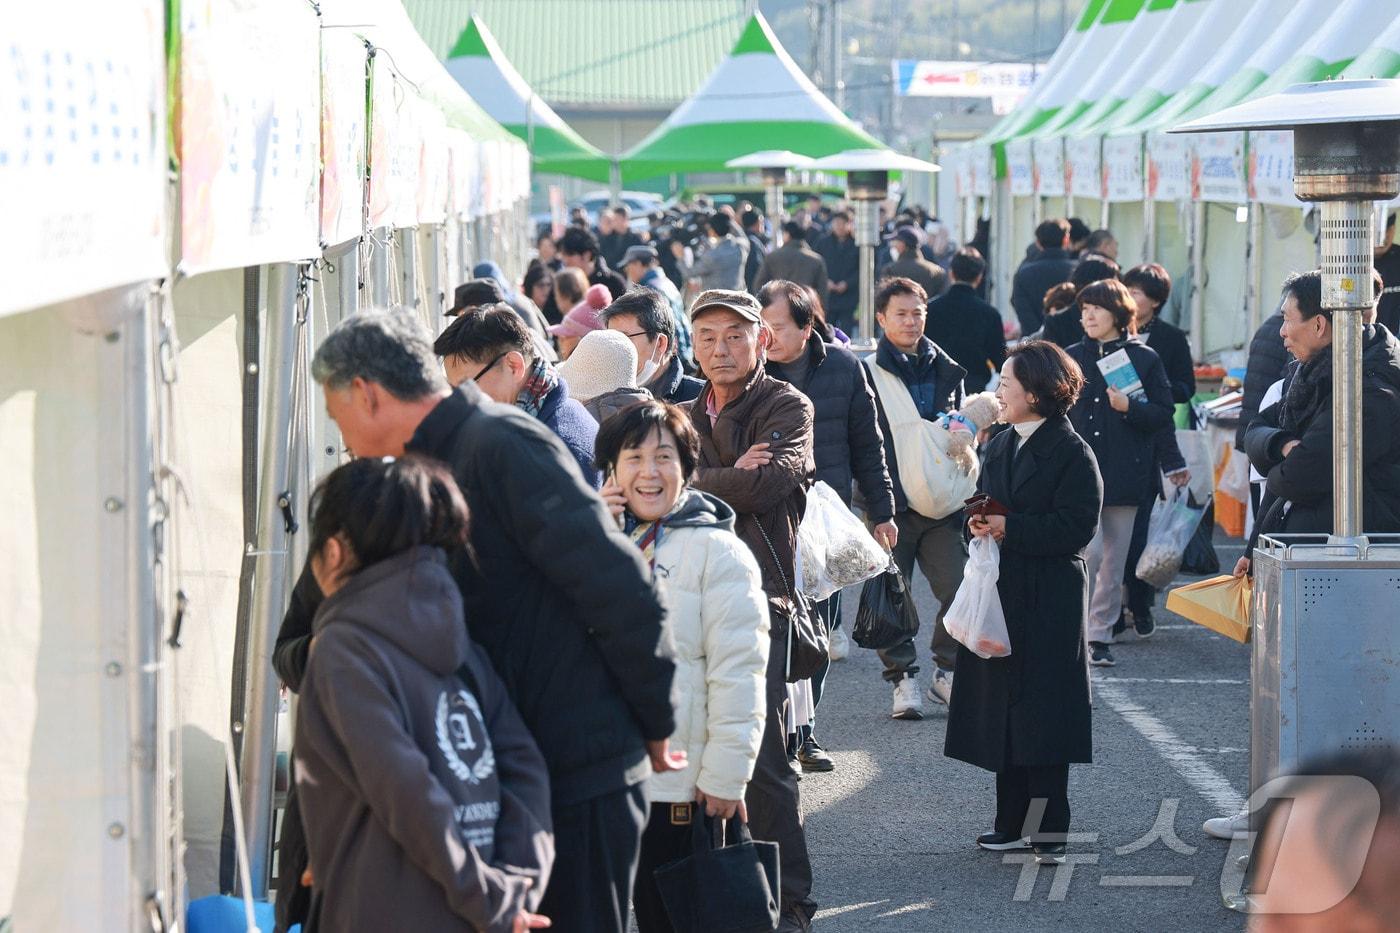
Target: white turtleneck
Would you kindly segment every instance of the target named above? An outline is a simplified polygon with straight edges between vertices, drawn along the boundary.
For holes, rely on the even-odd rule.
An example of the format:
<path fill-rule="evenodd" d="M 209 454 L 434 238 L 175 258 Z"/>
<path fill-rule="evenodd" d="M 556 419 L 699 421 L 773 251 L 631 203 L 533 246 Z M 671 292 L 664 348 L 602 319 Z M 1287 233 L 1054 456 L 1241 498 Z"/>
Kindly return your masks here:
<path fill-rule="evenodd" d="M 1044 424 L 1046 419 L 1042 418 L 1039 418 L 1028 421 L 1015 423 L 1012 426 L 1018 436 L 1018 441 L 1015 449 L 1017 453 L 1025 444 L 1030 437 Z"/>

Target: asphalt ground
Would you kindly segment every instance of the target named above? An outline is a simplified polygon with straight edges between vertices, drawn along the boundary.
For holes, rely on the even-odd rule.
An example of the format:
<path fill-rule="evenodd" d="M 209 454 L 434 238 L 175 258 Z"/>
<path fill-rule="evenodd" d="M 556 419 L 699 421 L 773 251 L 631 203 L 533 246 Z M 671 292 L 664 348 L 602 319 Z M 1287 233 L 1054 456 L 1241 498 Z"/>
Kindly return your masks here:
<path fill-rule="evenodd" d="M 803 775 L 801 790 L 819 910 L 814 928 L 826 931 L 972 931 L 1051 927 L 1061 930 L 1243 930 L 1245 917 L 1222 906 L 1222 878 L 1230 845 L 1206 836 L 1200 825 L 1208 817 L 1234 812 L 1248 790 L 1249 649 L 1165 611 L 1159 596 L 1156 635 L 1144 641 L 1126 633 L 1114 646 L 1115 668 L 1094 668 L 1094 763 L 1070 766 L 1071 862 L 1061 867 L 1027 865 L 1025 855 L 983 852 L 974 845 L 976 835 L 990 829 L 994 811 L 993 774 L 942 756 L 947 707 L 925 700 L 923 721 L 891 720 L 891 693 L 874 652 L 852 647 L 850 658 L 834 664 L 818 714 L 817 736 L 837 763 L 831 773 Z M 921 575 L 914 588 L 924 626 L 919 637 L 921 691 L 933 672 L 928 642 L 936 603 Z M 1240 553 L 1239 542 L 1218 541 L 1222 568 L 1231 568 Z M 844 599 L 847 631 L 854 620 L 858 591 Z"/>

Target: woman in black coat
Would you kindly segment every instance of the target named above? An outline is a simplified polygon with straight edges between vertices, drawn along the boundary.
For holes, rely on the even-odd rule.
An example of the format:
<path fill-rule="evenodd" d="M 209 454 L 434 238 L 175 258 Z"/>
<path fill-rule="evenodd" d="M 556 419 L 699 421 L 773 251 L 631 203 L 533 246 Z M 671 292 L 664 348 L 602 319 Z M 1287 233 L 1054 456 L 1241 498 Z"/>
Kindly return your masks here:
<path fill-rule="evenodd" d="M 1068 764 L 1091 762 L 1091 717 L 1084 635 L 1087 575 L 1084 550 L 1094 536 L 1101 506 L 1102 486 L 1094 455 L 1065 417 L 1084 384 L 1083 375 L 1064 351 L 1046 341 L 1032 341 L 1013 350 L 1002 368 L 997 394 L 1004 420 L 1013 426 L 989 441 L 977 489 L 1005 507 L 1009 515 L 974 516 L 968 523 L 971 535 L 992 537 L 1000 543 L 999 592 L 1012 649 L 1006 658 L 982 659 L 964 647 L 959 649 L 944 754 L 995 772 L 997 809 L 993 830 L 978 837 L 978 846 L 995 851 L 1035 847 L 1037 860 L 1062 861 L 1071 814 L 1067 796 Z M 1039 826 L 1026 826 L 1030 802 L 1043 797 L 1048 802 Z"/>
<path fill-rule="evenodd" d="M 1106 280 L 1089 285 L 1078 295 L 1086 339 L 1068 348 L 1067 353 L 1078 364 L 1087 382 L 1068 415 L 1075 429 L 1094 451 L 1104 483 L 1103 507 L 1098 531 L 1088 553 L 1091 591 L 1087 632 L 1091 665 L 1110 666 L 1115 663 L 1108 646 L 1123 605 L 1123 579 L 1136 516 L 1140 507 L 1154 496 L 1159 484 L 1155 443 L 1157 434 L 1171 428 L 1174 409 L 1170 388 L 1159 355 L 1133 336 L 1135 305 L 1126 287 L 1117 280 Z M 1098 366 L 1099 360 L 1121 350 L 1126 354 L 1142 386 L 1128 394 L 1108 384 Z"/>

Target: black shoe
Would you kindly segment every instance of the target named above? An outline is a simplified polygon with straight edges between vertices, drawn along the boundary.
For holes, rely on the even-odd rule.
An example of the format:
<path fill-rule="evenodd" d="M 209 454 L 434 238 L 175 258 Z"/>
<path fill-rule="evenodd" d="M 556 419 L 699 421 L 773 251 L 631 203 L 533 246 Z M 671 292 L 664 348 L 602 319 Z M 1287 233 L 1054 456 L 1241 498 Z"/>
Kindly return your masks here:
<path fill-rule="evenodd" d="M 814 738 L 809 736 L 799 749 L 797 755 L 797 759 L 800 763 L 803 771 L 810 772 L 829 772 L 834 770 L 834 762 L 828 754 L 817 742 Z"/>
<path fill-rule="evenodd" d="M 1116 663 L 1109 649 L 1108 645 L 1102 642 L 1089 642 L 1090 654 L 1090 659 L 1089 663 L 1094 666 L 1107 667 L 1114 666 Z"/>
<path fill-rule="evenodd" d="M 1063 864 L 1066 860 L 1065 856 L 1066 848 L 1064 843 L 1058 844 L 1042 844 L 1032 846 L 1036 864 Z"/>
<path fill-rule="evenodd" d="M 810 933 L 811 927 L 811 921 L 803 911 L 793 908 L 789 908 L 781 913 L 776 933 Z"/>
<path fill-rule="evenodd" d="M 1017 834 L 992 831 L 977 836 L 976 843 L 980 848 L 991 851 L 1002 851 L 1023 850 L 1031 847 L 1030 842 Z"/>
<path fill-rule="evenodd" d="M 1120 612 L 1120 615 L 1111 630 L 1111 634 L 1115 638 L 1125 632 L 1127 628 L 1126 612 Z"/>
<path fill-rule="evenodd" d="M 1134 631 L 1139 639 L 1145 639 L 1151 637 L 1155 631 L 1155 623 L 1150 609 L 1140 613 L 1134 613 Z"/>

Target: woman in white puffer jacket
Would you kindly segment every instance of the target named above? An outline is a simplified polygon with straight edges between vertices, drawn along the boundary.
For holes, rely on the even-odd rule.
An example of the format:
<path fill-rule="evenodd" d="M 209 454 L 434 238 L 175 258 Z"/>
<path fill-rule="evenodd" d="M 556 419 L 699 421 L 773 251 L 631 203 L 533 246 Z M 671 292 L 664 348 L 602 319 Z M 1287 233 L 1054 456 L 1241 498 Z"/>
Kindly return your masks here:
<path fill-rule="evenodd" d="M 698 459 L 698 438 L 684 409 L 657 400 L 631 406 L 608 420 L 596 435 L 595 457 L 606 478 L 602 493 L 613 513 L 647 558 L 668 609 L 666 626 L 675 652 L 676 672 L 672 694 L 677 726 L 669 747 L 688 756 L 684 769 L 652 776 L 647 789 L 652 808 L 643 837 L 633 901 L 640 933 L 669 932 L 671 927 L 652 876 L 654 869 L 692 852 L 692 820 L 738 819 L 747 820 L 743 797 L 757 758 L 765 721 L 765 678 L 769 645 L 767 605 L 758 565 L 747 547 L 734 533 L 735 511 L 721 500 L 687 486 Z"/>

